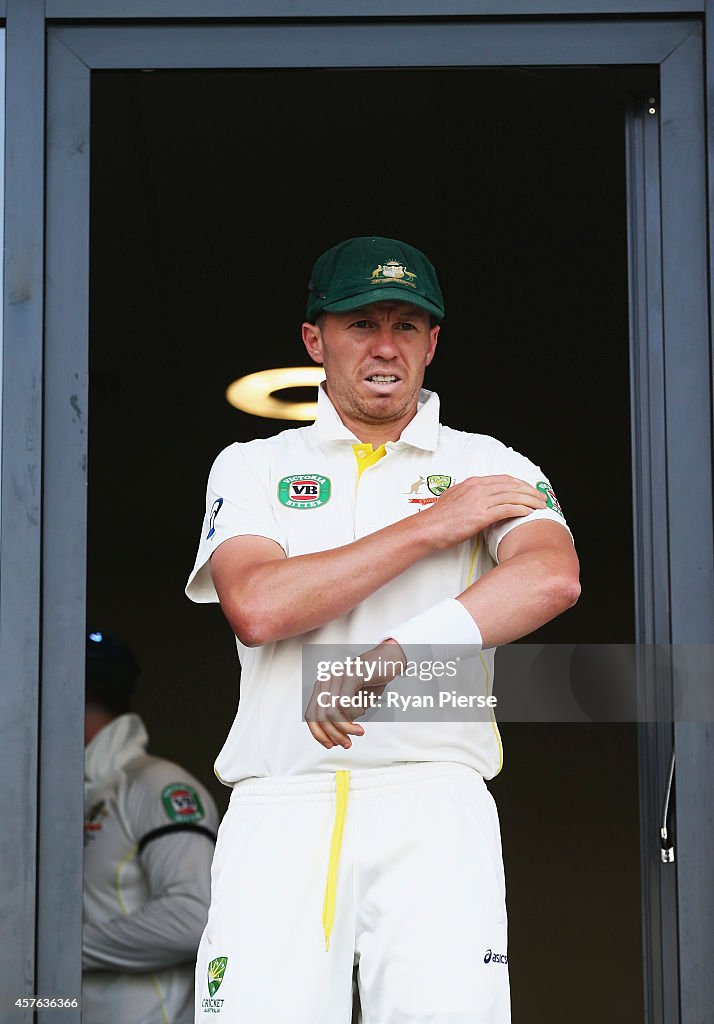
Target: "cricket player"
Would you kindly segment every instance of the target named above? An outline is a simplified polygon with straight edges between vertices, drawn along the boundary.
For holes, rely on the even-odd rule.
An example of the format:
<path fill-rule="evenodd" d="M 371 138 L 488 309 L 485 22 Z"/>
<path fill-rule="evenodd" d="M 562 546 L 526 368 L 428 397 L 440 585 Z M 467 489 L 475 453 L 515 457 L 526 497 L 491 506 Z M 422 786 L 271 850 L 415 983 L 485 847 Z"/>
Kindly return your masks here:
<path fill-rule="evenodd" d="M 233 789 L 213 861 L 211 906 L 196 965 L 196 1022 L 218 1019 L 223 1024 L 345 1024 L 350 1018 L 352 964 L 357 963 L 364 1024 L 506 1024 L 510 1019 L 505 891 L 497 814 L 485 782 L 502 768 L 502 748 L 495 720 L 454 715 L 451 720 L 372 719 L 357 704 L 365 693 L 383 701 L 425 651 L 435 658 L 466 651 L 483 702 L 492 697 L 494 649 L 536 629 L 574 604 L 579 595 L 578 564 L 571 536 L 549 480 L 538 466 L 490 436 L 456 431 L 440 424 L 438 396 L 421 387 L 436 350 L 445 307 L 435 271 L 424 253 L 396 239 L 363 236 L 342 242 L 316 260 L 301 334 L 309 357 L 326 369 L 315 424 L 224 449 L 211 469 L 201 541 L 186 592 L 195 601 L 219 601 L 237 639 L 242 672 L 240 709 L 215 766 L 218 777 Z M 332 667 L 319 678 L 302 679 L 302 656 L 310 644 L 331 652 L 350 644 L 375 671 L 368 682 Z M 479 339 L 468 339 L 448 357 L 455 373 L 474 375 L 474 394 L 486 369 L 469 358 Z"/>
<path fill-rule="evenodd" d="M 83 1024 L 188 1024 L 193 1018 L 193 962 L 207 915 L 211 861 L 218 821 L 214 802 L 203 786 L 180 766 L 147 753 L 148 736 L 141 718 L 130 711 L 130 698 L 140 670 L 131 650 L 114 636 L 94 630 L 87 637 L 85 739 L 85 841 L 82 1014 Z"/>

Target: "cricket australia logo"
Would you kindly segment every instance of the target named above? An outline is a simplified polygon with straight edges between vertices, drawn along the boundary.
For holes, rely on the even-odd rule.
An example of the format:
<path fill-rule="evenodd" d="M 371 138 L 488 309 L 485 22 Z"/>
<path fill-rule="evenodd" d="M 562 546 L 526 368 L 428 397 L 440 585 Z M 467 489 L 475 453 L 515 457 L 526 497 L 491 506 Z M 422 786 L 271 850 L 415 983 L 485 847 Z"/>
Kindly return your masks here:
<path fill-rule="evenodd" d="M 208 965 L 207 976 L 209 994 L 212 998 L 220 987 L 224 977 L 228 961 L 226 956 L 213 959 Z"/>
<path fill-rule="evenodd" d="M 289 508 L 300 509 L 309 509 L 321 507 L 328 501 L 331 495 L 331 483 L 330 479 L 321 475 L 308 473 L 289 476 L 280 479 L 278 486 L 278 496 L 280 503 Z"/>
<path fill-rule="evenodd" d="M 453 477 L 441 474 L 428 475 L 426 481 L 429 491 L 434 495 L 439 496 L 447 489 L 451 486 Z"/>
<path fill-rule="evenodd" d="M 214 998 L 220 987 L 224 977 L 228 961 L 228 957 L 223 956 L 215 958 L 208 964 L 207 973 L 207 979 L 209 998 L 202 999 L 201 1004 L 204 1013 L 221 1013 L 224 998 Z"/>

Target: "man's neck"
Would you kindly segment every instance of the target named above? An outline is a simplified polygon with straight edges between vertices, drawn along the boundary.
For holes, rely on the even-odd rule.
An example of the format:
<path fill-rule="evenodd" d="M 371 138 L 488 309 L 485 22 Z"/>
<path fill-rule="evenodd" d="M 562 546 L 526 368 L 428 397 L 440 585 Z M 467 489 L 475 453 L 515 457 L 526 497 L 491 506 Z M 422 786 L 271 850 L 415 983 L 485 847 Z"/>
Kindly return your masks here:
<path fill-rule="evenodd" d="M 401 418 L 392 422 L 378 422 L 371 423 L 354 419 L 343 413 L 339 408 L 335 406 L 337 412 L 344 425 L 364 444 L 370 443 L 375 451 L 384 444 L 398 440 L 406 427 L 414 418 L 419 410 L 417 405 Z"/>

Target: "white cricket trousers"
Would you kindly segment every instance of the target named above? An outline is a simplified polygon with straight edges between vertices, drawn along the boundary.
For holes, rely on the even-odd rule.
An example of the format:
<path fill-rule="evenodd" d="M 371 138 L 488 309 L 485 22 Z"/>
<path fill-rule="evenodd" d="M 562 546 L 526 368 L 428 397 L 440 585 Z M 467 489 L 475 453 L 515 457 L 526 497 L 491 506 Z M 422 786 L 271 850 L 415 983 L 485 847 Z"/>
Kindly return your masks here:
<path fill-rule="evenodd" d="M 510 1024 L 505 887 L 496 806 L 479 773 L 461 764 L 426 762 L 332 774 L 246 780 L 236 785 L 219 832 L 212 870 L 212 895 L 208 923 L 197 951 L 195 1024 L 350 1024 L 353 962 L 357 959 L 363 1024 Z M 326 886 L 332 886 L 333 922 L 325 912 Z"/>

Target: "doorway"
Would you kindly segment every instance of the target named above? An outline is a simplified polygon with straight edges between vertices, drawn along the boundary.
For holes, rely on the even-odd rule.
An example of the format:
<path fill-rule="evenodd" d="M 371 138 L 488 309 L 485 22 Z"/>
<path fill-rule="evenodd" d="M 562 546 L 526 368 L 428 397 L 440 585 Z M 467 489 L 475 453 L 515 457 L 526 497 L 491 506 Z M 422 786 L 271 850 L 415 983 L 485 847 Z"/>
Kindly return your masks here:
<path fill-rule="evenodd" d="M 267 367 L 306 363 L 298 338 L 306 285 L 315 256 L 341 238 L 371 233 L 404 238 L 427 252 L 439 271 L 448 309 L 438 355 L 425 384 L 441 394 L 443 420 L 456 428 L 493 434 L 540 463 L 555 483 L 583 562 L 583 597 L 575 610 L 539 632 L 541 642 L 630 643 L 635 637 L 631 488 L 625 133 L 626 98 L 654 86 L 649 70 L 514 70 L 94 72 L 92 91 L 88 617 L 132 641 L 144 670 L 137 702 L 157 752 L 178 760 L 208 784 L 224 807 L 228 793 L 211 780 L 210 767 L 231 722 L 238 697 L 238 669 L 232 637 L 217 608 L 193 608 L 181 594 L 198 540 L 206 475 L 214 455 L 229 442 L 276 433 L 287 424 L 241 414 L 225 402 L 224 389 L 235 378 Z M 634 725 L 504 724 L 505 769 L 490 785 L 500 809 L 508 886 L 514 1020 L 643 1021 L 636 735 Z M 603 844 L 602 821 L 616 841 Z"/>

